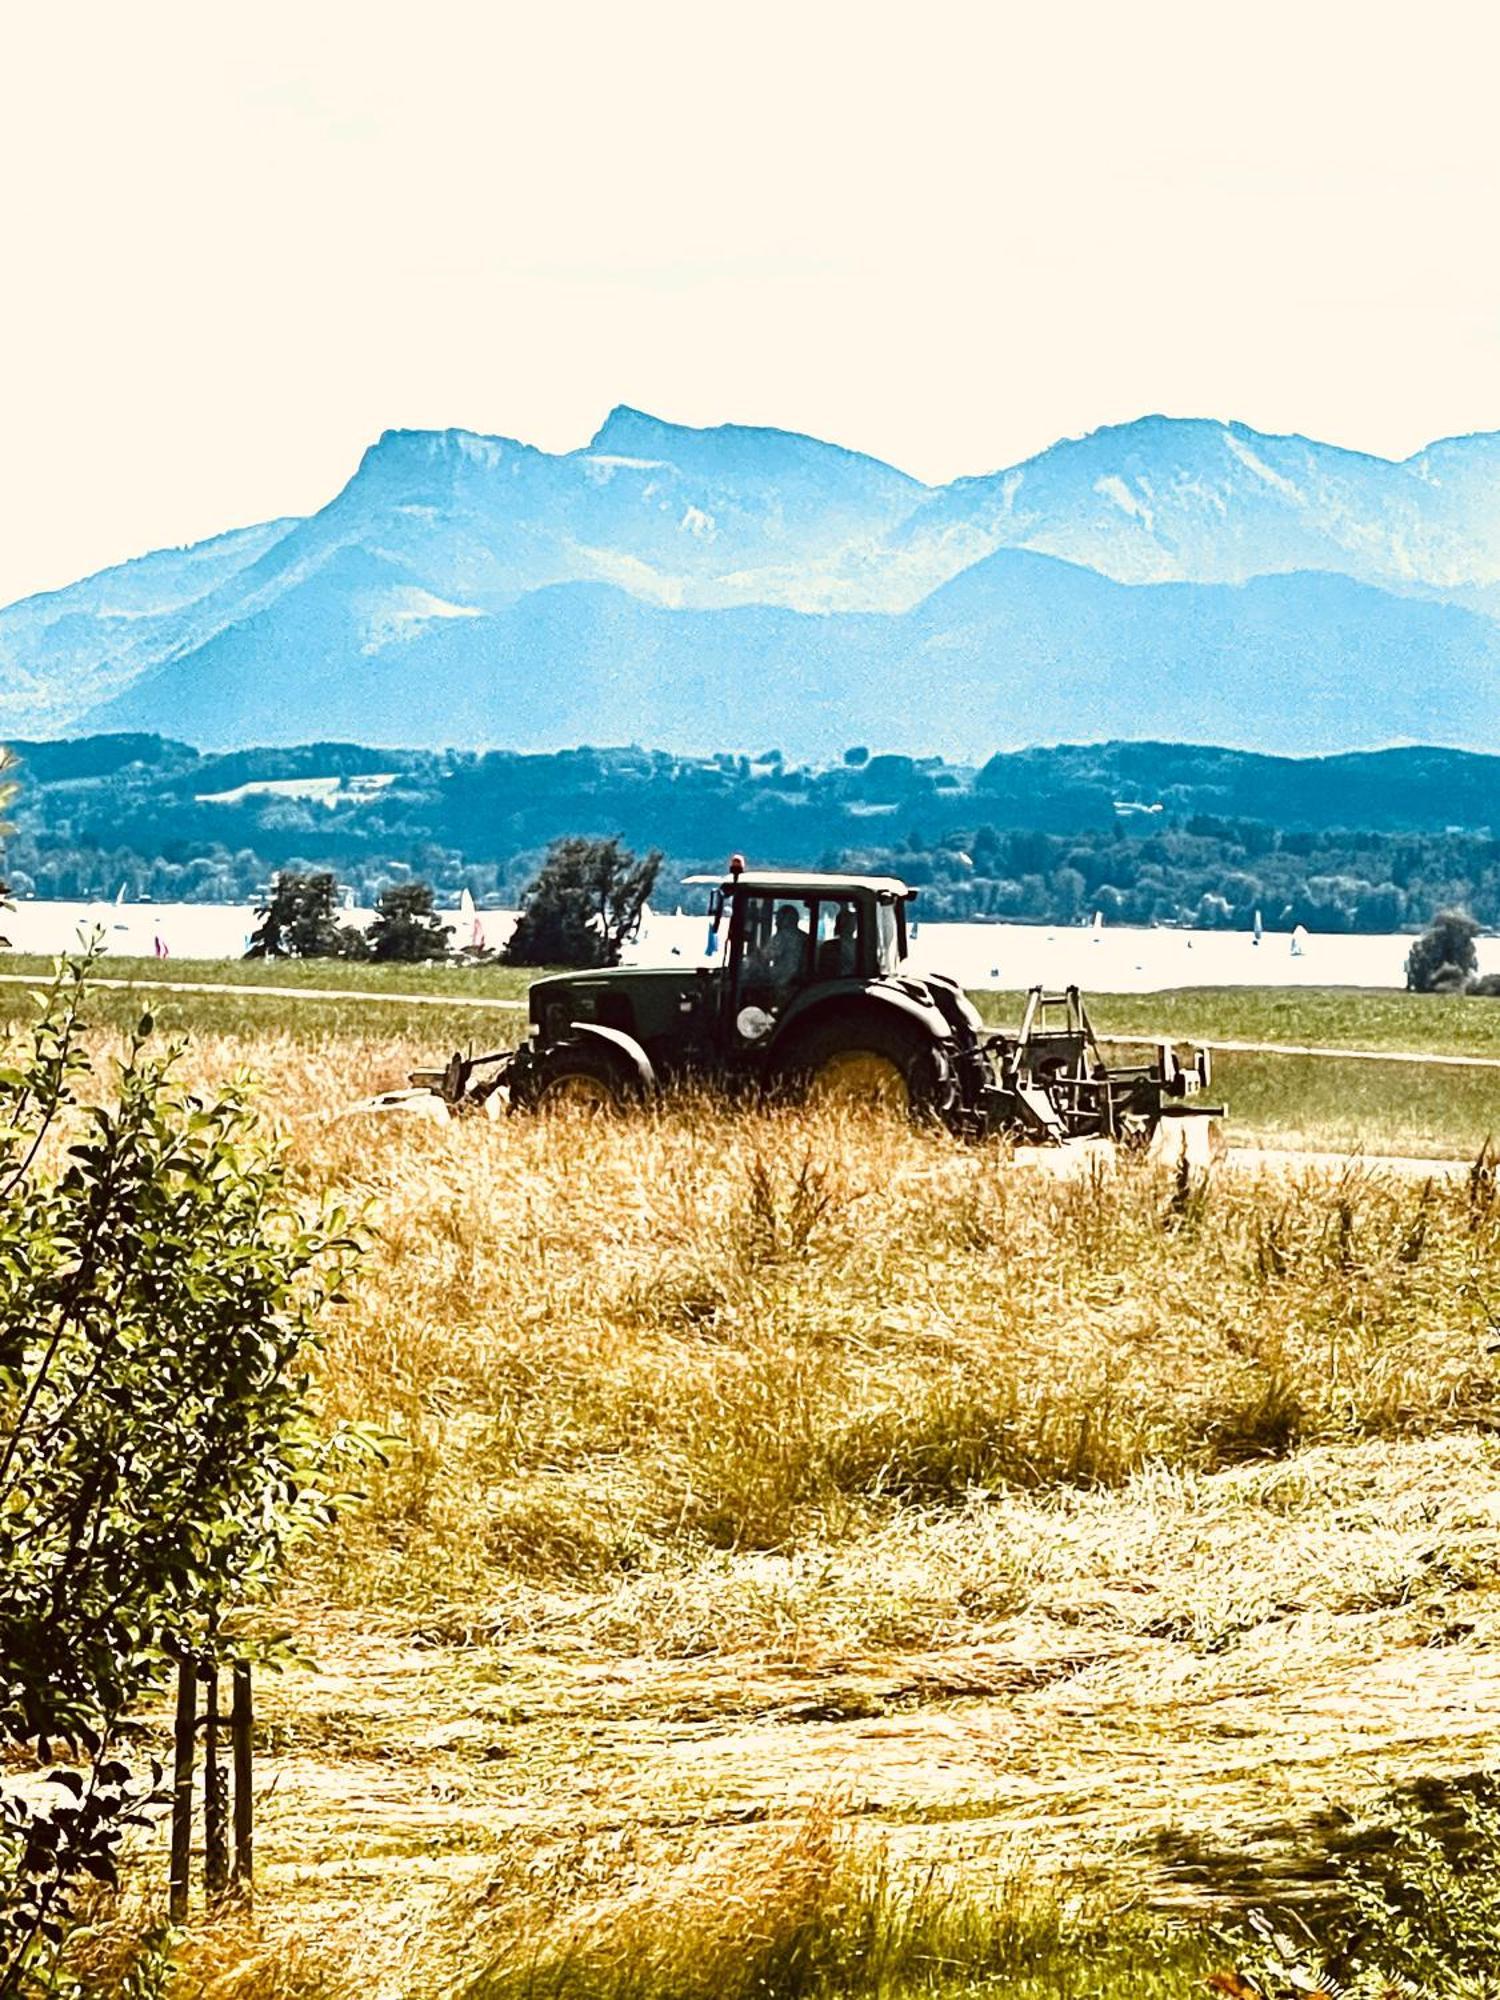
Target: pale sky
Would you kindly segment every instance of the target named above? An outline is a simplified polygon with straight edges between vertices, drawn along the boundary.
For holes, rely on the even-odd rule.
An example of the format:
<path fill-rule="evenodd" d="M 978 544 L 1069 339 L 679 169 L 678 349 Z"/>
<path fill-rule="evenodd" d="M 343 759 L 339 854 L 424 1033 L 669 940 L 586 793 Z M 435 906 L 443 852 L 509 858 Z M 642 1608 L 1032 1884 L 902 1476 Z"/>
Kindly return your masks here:
<path fill-rule="evenodd" d="M 1494 7 L 1472 0 L 1127 4 L 714 0 L 489 0 L 186 0 L 0 0 L 0 604 L 144 551 L 324 503 L 384 427 L 456 425 L 571 449 L 620 401 L 684 423 L 776 423 L 870 451 L 930 480 L 995 469 L 1067 435 L 1153 411 L 1219 417 L 1402 456 L 1438 435 L 1500 427 L 1500 152 Z"/>

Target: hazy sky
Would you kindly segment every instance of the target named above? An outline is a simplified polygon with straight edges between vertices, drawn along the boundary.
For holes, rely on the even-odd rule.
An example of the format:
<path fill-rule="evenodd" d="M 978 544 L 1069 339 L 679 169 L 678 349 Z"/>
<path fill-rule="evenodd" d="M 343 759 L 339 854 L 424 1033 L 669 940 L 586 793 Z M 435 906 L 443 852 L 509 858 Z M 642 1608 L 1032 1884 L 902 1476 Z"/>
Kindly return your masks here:
<path fill-rule="evenodd" d="M 4 3 L 0 8 L 1 603 L 136 553 L 324 502 L 383 427 L 462 425 L 563 449 L 582 443 L 617 401 L 696 425 L 736 419 L 810 430 L 938 479 L 1000 467 L 1067 434 L 1152 411 L 1228 417 L 1401 456 L 1439 434 L 1500 427 L 1500 145 L 1492 7 L 1475 0 L 1038 4 L 777 0 L 748 5 L 445 0 Z"/>

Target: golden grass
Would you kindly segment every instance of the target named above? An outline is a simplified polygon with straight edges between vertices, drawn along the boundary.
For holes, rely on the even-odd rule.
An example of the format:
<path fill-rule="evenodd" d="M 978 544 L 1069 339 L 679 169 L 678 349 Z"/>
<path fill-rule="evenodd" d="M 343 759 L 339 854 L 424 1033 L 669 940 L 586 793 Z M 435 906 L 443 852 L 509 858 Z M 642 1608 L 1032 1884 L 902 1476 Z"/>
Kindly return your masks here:
<path fill-rule="evenodd" d="M 340 1540 L 339 1593 L 485 1592 L 501 1579 L 594 1587 L 725 1551 L 779 1551 L 871 1532 L 901 1509 L 960 1504 L 977 1493 L 1116 1485 L 1151 1463 L 1205 1471 L 1322 1442 L 1492 1425 L 1497 1403 L 1483 1300 L 1500 1296 L 1500 1216 L 1465 1186 L 1387 1181 L 1365 1168 L 1274 1184 L 1228 1173 L 1179 1188 L 1168 1169 L 1134 1162 L 1064 1182 L 1010 1168 L 1003 1155 L 890 1126 L 793 1112 L 725 1116 L 691 1102 L 620 1125 L 553 1120 L 423 1126 L 354 1120 L 304 1126 L 296 1136 L 301 1171 L 367 1199 L 379 1246 L 363 1296 L 337 1327 L 328 1365 L 330 1413 L 383 1424 L 402 1441 L 368 1506 Z"/>
<path fill-rule="evenodd" d="M 1175 1992 L 1215 1961 L 1208 1941 L 1118 1920 L 1110 1925 L 1055 1893 L 1038 1893 L 1025 1876 L 936 1868 L 901 1872 L 880 1843 L 858 1843 L 826 1800 L 792 1826 L 746 1851 L 745 1843 L 703 1842 L 669 1869 L 636 1842 L 615 1843 L 612 1852 L 566 1851 L 530 1878 L 526 1924 L 517 1924 L 517 1904 L 486 1883 L 476 1902 L 498 1901 L 496 1954 L 467 1989 L 472 2000 L 780 2000 L 819 2000 L 833 1995 L 885 2000 L 921 1995 L 1151 1995 Z"/>
<path fill-rule="evenodd" d="M 936 1134 L 828 1112 L 737 1112 L 687 1100 L 628 1121 L 470 1119 L 445 1126 L 343 1110 L 430 1053 L 402 1042 L 282 1034 L 202 1038 L 188 1060 L 205 1079 L 243 1062 L 260 1071 L 302 1187 L 362 1206 L 373 1243 L 358 1296 L 330 1325 L 321 1391 L 326 1417 L 376 1425 L 392 1439 L 363 1504 L 303 1558 L 277 1613 L 303 1644 L 306 1667 L 265 1685 L 260 1932 L 201 1926 L 183 1955 L 185 1990 L 242 1994 L 475 1992 L 486 2000 L 694 2000 L 700 1994 L 1187 1992 L 1201 1946 L 1116 1946 L 1055 1887 L 1090 1869 L 1095 1900 L 1215 1909 L 1315 1875 L 1326 1809 L 1417 1775 L 1486 1762 L 1500 1687 L 1499 1211 L 1493 1177 L 1426 1184 L 1362 1168 L 1274 1177 L 1126 1161 L 1063 1180 Z"/>

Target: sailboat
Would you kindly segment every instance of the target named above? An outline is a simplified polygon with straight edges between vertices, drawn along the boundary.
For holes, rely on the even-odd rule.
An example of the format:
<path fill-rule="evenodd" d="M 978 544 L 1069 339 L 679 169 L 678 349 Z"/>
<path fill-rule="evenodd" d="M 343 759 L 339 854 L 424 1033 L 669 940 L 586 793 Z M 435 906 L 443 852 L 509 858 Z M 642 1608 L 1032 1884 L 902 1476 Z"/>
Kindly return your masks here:
<path fill-rule="evenodd" d="M 1103 918 L 1101 910 L 1096 910 L 1093 917 L 1091 928 L 1091 937 L 1093 942 L 1097 944 L 1101 940 L 1103 928 Z"/>
<path fill-rule="evenodd" d="M 485 948 L 484 931 L 471 893 L 466 886 L 461 893 L 459 903 L 460 928 L 467 924 L 469 931 L 469 948 L 479 951 Z"/>
<path fill-rule="evenodd" d="M 1262 913 L 1258 907 L 1254 912 L 1253 933 L 1253 944 L 1258 947 L 1262 940 L 1263 932 Z"/>
<path fill-rule="evenodd" d="M 1303 925 L 1297 924 L 1292 932 L 1290 944 L 1290 955 L 1294 957 L 1302 956 L 1309 934 Z"/>

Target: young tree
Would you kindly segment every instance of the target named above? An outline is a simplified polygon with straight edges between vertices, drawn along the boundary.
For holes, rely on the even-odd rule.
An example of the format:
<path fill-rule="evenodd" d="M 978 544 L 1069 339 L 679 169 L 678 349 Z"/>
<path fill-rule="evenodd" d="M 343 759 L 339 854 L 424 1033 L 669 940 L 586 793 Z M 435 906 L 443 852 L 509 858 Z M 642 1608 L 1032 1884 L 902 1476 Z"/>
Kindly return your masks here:
<path fill-rule="evenodd" d="M 366 939 L 370 956 L 379 962 L 416 962 L 447 959 L 450 953 L 448 928 L 435 913 L 433 891 L 429 884 L 419 881 L 386 887 L 377 900 L 375 917 Z"/>
<path fill-rule="evenodd" d="M 358 931 L 338 923 L 335 915 L 336 879 L 330 871 L 302 872 L 287 870 L 277 873 L 269 901 L 256 911 L 261 921 L 244 956 L 248 958 L 299 957 L 363 957 L 366 943 Z"/>
<path fill-rule="evenodd" d="M 503 955 L 510 964 L 590 967 L 618 964 L 623 944 L 634 935 L 660 869 L 663 854 L 654 848 L 641 861 L 618 840 L 570 837 L 551 844 L 540 872 L 525 893 L 521 915 Z"/>
<path fill-rule="evenodd" d="M 1477 972 L 1478 959 L 1475 942 L 1480 926 L 1464 912 L 1449 910 L 1437 913 L 1427 929 L 1410 948 L 1406 963 L 1407 990 L 1418 992 L 1443 992 L 1462 991 L 1470 977 Z"/>
<path fill-rule="evenodd" d="M 0 1789 L 0 1995 L 42 1990 L 80 1880 L 112 1880 L 123 1830 L 139 1820 L 143 1793 L 114 1746 L 129 1710 L 159 1689 L 177 1661 L 201 1662 L 222 1650 L 225 1615 L 264 1589 L 291 1541 L 331 1515 L 330 1456 L 310 1424 L 308 1393 L 322 1307 L 337 1295 L 353 1245 L 336 1215 L 307 1227 L 289 1196 L 279 1158 L 259 1146 L 247 1102 L 233 1089 L 214 1099 L 188 1095 L 171 1076 L 175 1052 L 151 1053 L 149 1015 L 129 1042 L 106 1102 L 93 1101 L 93 1065 L 81 1042 L 86 961 L 63 965 L 32 1039 L 0 1073 L 0 1740 L 48 1763 L 65 1746 L 51 1811 L 23 1792 Z"/>

